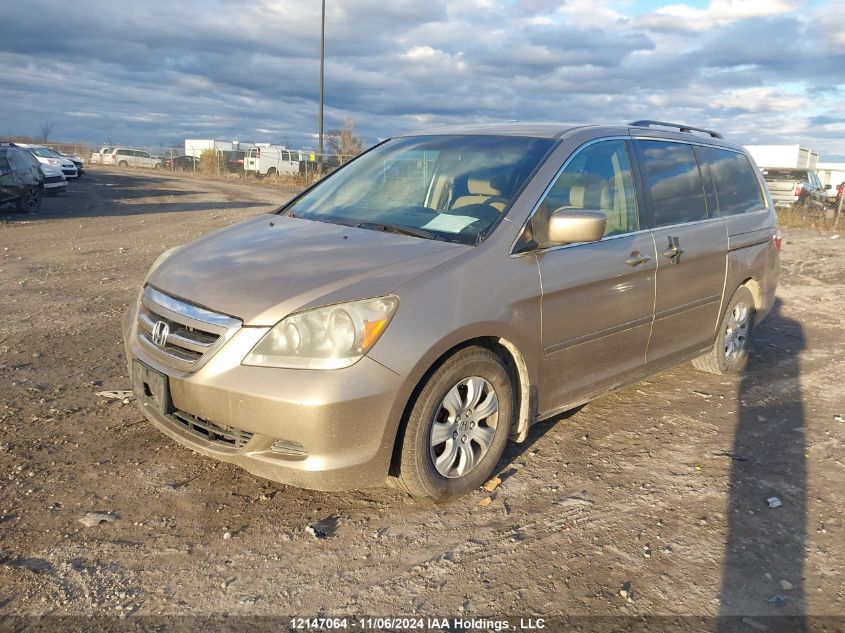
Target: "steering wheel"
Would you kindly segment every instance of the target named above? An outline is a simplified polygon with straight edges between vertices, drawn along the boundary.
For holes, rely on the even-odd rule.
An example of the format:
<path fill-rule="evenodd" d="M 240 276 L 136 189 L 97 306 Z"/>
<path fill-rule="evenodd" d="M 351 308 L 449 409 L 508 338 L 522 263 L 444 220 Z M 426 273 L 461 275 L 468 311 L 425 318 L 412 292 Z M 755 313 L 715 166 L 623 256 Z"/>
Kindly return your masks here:
<path fill-rule="evenodd" d="M 491 196 L 485 200 L 482 204 L 489 205 L 500 202 L 507 206 L 510 200 L 504 196 Z"/>

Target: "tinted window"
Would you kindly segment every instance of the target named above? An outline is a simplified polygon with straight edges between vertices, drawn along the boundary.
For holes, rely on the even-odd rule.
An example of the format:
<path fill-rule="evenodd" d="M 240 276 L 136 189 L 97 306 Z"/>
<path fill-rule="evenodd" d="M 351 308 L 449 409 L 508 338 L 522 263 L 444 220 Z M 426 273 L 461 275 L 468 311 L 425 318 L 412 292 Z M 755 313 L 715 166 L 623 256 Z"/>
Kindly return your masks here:
<path fill-rule="evenodd" d="M 140 151 L 136 151 L 136 156 L 147 159 L 151 158 L 150 154 L 146 152 Z"/>
<path fill-rule="evenodd" d="M 129 151 L 127 150 L 118 150 L 117 153 L 117 155 L 129 155 Z"/>
<path fill-rule="evenodd" d="M 686 144 L 660 141 L 637 141 L 638 145 L 645 187 L 651 202 L 653 216 L 652 223 L 656 227 L 707 219 L 705 200 L 702 183 L 697 163 L 691 146 Z"/>
<path fill-rule="evenodd" d="M 629 233 L 639 229 L 636 196 L 628 154 L 623 141 L 613 140 L 601 142 L 588 146 L 575 155 L 558 177 L 538 211 L 547 215 L 562 207 L 604 211 L 607 216 L 605 235 Z"/>
<path fill-rule="evenodd" d="M 765 202 L 753 167 L 745 155 L 727 150 L 708 147 L 698 147 L 697 151 L 702 161 L 709 167 L 710 173 L 716 192 L 718 203 L 718 215 L 723 216 L 740 214 L 759 210 L 765 207 Z"/>

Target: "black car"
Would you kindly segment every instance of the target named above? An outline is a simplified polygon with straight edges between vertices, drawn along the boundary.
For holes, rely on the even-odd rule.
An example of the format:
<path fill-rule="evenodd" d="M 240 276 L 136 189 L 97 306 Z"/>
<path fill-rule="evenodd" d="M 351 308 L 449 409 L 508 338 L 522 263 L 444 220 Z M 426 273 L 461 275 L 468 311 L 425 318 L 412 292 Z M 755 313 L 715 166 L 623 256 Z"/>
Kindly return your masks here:
<path fill-rule="evenodd" d="M 40 208 L 42 199 L 44 176 L 39 163 L 29 152 L 7 144 L 0 144 L 0 204 L 14 202 L 18 211 L 33 213 Z"/>
<path fill-rule="evenodd" d="M 199 167 L 199 159 L 193 156 L 183 155 L 171 158 L 163 159 L 161 168 L 166 170 L 179 171 L 196 171 Z"/>

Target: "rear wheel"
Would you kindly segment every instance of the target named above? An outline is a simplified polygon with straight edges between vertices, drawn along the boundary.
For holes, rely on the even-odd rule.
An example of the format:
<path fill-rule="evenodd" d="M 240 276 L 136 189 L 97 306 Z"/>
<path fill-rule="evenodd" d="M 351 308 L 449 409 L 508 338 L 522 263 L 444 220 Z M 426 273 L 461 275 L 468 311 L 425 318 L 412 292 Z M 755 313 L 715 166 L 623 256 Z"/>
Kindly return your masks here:
<path fill-rule="evenodd" d="M 121 161 L 118 163 L 118 167 L 123 168 L 124 168 L 128 167 L 128 163 L 125 161 Z"/>
<path fill-rule="evenodd" d="M 267 173 L 267 177 L 274 177 L 278 174 L 276 168 L 272 167 L 268 169 Z"/>
<path fill-rule="evenodd" d="M 475 346 L 462 349 L 449 358 L 427 379 L 408 416 L 402 441 L 398 483 L 413 496 L 439 502 L 464 494 L 478 487 L 487 480 L 502 455 L 514 417 L 514 402 L 513 387 L 505 365 L 501 358 L 489 349 Z"/>
<path fill-rule="evenodd" d="M 719 375 L 735 374 L 740 372 L 746 367 L 748 356 L 748 347 L 753 327 L 755 315 L 755 304 L 753 295 L 747 287 L 741 285 L 734 294 L 725 311 L 720 324 L 716 340 L 712 349 L 706 355 L 693 359 L 692 363 L 697 369 Z"/>

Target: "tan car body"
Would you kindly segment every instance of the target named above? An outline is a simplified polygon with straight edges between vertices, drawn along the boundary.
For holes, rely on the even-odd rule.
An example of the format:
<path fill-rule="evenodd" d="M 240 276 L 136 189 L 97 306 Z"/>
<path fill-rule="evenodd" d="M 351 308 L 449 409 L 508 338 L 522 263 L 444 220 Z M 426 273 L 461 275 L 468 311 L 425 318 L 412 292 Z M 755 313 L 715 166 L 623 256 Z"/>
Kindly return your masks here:
<path fill-rule="evenodd" d="M 126 315 L 124 334 L 131 373 L 136 360 L 167 376 L 172 407 L 211 427 L 207 435 L 162 413 L 139 393 L 142 411 L 159 429 L 197 452 L 239 465 L 259 476 L 304 487 L 328 490 L 359 488 L 383 483 L 395 461 L 398 431 L 417 386 L 442 359 L 467 342 L 478 341 L 502 351 L 512 371 L 519 412 L 510 436 L 521 442 L 530 425 L 662 369 L 706 352 L 712 347 L 725 304 L 743 283 L 754 294 L 757 321 L 772 307 L 779 270 L 774 209 L 761 177 L 758 182 L 767 206 L 755 212 L 608 237 L 598 241 L 516 252 L 517 240 L 558 172 L 579 149 L 600 139 L 640 137 L 723 147 L 748 155 L 736 145 L 697 135 L 643 128 L 508 125 L 437 130 L 438 134 L 508 134 L 559 139 L 556 146 L 519 194 L 493 232 L 475 247 L 267 214 L 211 234 L 172 253 L 152 271 L 144 285 L 179 301 L 173 313 L 142 294 Z M 283 317 L 306 308 L 387 295 L 399 297 L 399 306 L 388 328 L 367 355 L 349 368 L 326 371 L 245 366 L 242 361 L 265 333 Z M 158 314 L 187 323 L 179 305 L 196 306 L 231 319 L 224 335 L 194 366 L 179 368 L 140 335 L 139 308 L 146 300 Z M 675 236 L 685 248 L 679 264 L 669 262 L 662 252 Z M 211 437 L 228 432 L 242 438 L 239 447 Z M 627 261 L 635 251 L 649 260 L 633 266 Z"/>

